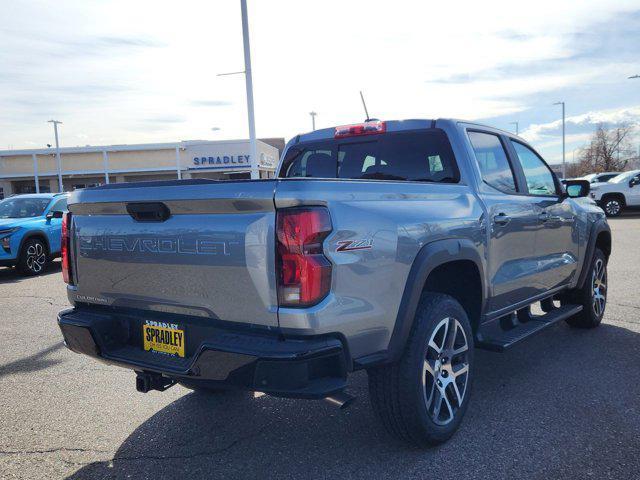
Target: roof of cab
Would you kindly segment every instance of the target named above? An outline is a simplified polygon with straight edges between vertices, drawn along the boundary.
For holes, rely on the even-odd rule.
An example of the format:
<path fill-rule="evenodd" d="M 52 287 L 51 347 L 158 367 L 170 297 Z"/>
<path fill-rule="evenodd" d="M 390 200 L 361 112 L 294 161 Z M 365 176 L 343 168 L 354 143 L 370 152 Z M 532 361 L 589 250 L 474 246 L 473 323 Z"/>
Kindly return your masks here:
<path fill-rule="evenodd" d="M 467 120 L 452 118 L 440 118 L 438 119 L 417 119 L 395 120 L 384 120 L 387 132 L 397 132 L 397 131 L 434 128 L 437 122 L 449 122 L 453 124 L 464 124 L 470 126 L 476 126 L 482 128 L 488 128 L 495 132 L 499 132 L 510 136 L 517 137 L 512 133 L 486 125 Z M 295 144 L 295 143 L 330 139 L 334 137 L 337 125 L 331 127 L 300 134 L 293 138 L 290 143 Z M 380 119 L 373 119 L 369 121 L 377 121 Z M 360 122 L 353 122 L 354 125 Z"/>
<path fill-rule="evenodd" d="M 386 125 L 386 131 L 389 132 L 429 128 L 433 128 L 435 120 L 429 119 L 408 119 L 406 120 L 383 120 Z M 327 128 L 321 129 L 297 135 L 293 140 L 293 143 L 304 142 L 318 140 L 324 140 L 334 138 L 336 127 L 341 125 L 337 125 Z M 369 121 L 377 121 L 380 119 L 372 119 Z M 363 123 L 365 122 L 353 122 L 353 124 Z"/>
<path fill-rule="evenodd" d="M 61 193 L 46 193 L 26 194 L 22 194 L 14 195 L 10 198 L 17 198 L 15 197 L 26 198 L 36 198 L 51 199 L 59 196 L 68 195 L 67 191 Z"/>

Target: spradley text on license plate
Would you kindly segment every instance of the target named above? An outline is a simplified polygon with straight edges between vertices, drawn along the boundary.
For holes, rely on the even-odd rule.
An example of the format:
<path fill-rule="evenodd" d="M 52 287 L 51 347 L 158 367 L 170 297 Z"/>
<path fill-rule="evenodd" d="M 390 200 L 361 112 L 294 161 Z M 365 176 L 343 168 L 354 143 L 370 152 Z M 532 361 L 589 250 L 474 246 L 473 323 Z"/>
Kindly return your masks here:
<path fill-rule="evenodd" d="M 143 342 L 145 351 L 151 350 L 181 357 L 185 357 L 185 339 L 184 330 L 179 329 L 177 325 L 160 322 L 146 321 L 143 327 Z"/>

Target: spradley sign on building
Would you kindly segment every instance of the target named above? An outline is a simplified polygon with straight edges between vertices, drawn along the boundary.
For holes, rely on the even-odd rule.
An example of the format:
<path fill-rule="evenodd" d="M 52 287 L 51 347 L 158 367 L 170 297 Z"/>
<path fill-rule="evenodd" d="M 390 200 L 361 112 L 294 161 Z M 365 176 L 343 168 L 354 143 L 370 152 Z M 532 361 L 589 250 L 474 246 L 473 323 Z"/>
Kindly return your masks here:
<path fill-rule="evenodd" d="M 250 155 L 209 155 L 211 156 L 193 157 L 193 167 L 203 167 L 210 168 L 231 167 L 235 165 L 239 165 L 250 166 Z"/>
<path fill-rule="evenodd" d="M 206 169 L 235 170 L 239 169 L 246 170 L 251 167 L 251 157 L 249 153 L 249 143 L 246 141 L 232 142 L 222 142 L 195 144 L 190 144 L 186 146 L 184 155 L 188 160 L 188 169 Z M 275 168 L 277 160 L 271 152 L 274 149 L 269 145 L 258 143 L 258 163 L 259 167 L 268 168 Z"/>

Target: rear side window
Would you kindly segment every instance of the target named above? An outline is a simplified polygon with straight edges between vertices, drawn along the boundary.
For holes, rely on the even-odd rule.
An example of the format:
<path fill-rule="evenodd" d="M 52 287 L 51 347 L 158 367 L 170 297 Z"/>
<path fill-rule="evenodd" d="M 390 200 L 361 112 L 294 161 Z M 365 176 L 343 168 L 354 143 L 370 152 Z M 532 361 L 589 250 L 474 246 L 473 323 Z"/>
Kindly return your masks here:
<path fill-rule="evenodd" d="M 334 140 L 292 147 L 285 158 L 280 177 L 303 177 L 384 180 L 398 180 L 453 183 L 459 181 L 459 173 L 451 147 L 445 133 L 435 130 L 398 132 L 358 138 L 354 137 L 340 141 Z"/>
<path fill-rule="evenodd" d="M 513 172 L 502 143 L 497 135 L 481 132 L 469 131 L 468 135 L 474 151 L 481 173 L 484 182 L 501 191 L 508 193 L 515 193 L 516 189 L 515 178 Z"/>

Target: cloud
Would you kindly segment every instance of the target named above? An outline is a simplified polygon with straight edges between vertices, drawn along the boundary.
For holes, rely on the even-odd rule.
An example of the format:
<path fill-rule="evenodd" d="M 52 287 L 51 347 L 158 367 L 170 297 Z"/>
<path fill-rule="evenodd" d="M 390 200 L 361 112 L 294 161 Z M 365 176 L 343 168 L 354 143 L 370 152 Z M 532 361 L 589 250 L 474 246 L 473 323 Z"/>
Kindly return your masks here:
<path fill-rule="evenodd" d="M 121 47 L 133 47 L 156 48 L 164 47 L 166 44 L 162 42 L 149 38 L 125 36 L 120 37 L 116 36 L 105 36 L 101 37 L 97 37 L 94 42 L 96 44 L 101 44 L 106 46 Z"/>
<path fill-rule="evenodd" d="M 191 102 L 191 105 L 199 107 L 217 107 L 228 106 L 233 105 L 233 102 L 228 101 L 224 100 L 195 100 Z"/>
<path fill-rule="evenodd" d="M 152 123 L 169 124 L 182 123 L 186 121 L 185 117 L 177 115 L 165 115 L 161 116 L 146 118 L 144 121 Z"/>
<path fill-rule="evenodd" d="M 571 129 L 584 132 L 585 130 L 592 131 L 600 124 L 604 124 L 608 126 L 623 124 L 631 124 L 640 122 L 640 106 L 622 108 L 609 110 L 593 111 L 578 115 L 567 117 L 565 120 L 565 126 L 567 130 Z M 562 119 L 550 122 L 538 124 L 532 124 L 522 132 L 521 136 L 531 142 L 539 141 L 551 135 L 556 135 L 560 132 L 562 125 Z"/>

